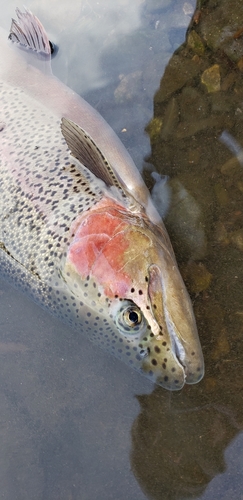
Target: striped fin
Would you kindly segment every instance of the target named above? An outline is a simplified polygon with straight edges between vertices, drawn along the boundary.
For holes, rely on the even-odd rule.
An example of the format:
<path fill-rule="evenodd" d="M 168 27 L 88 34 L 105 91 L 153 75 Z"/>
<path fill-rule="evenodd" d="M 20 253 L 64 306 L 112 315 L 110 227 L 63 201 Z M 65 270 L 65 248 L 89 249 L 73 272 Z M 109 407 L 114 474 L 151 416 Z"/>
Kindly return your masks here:
<path fill-rule="evenodd" d="M 117 173 L 113 169 L 91 137 L 81 128 L 76 124 L 70 120 L 62 117 L 61 128 L 64 137 L 72 155 L 98 178 L 102 180 L 108 187 L 113 186 L 117 187 L 120 191 L 123 197 L 130 197 L 122 183 Z"/>
<path fill-rule="evenodd" d="M 51 55 L 51 48 L 49 40 L 45 30 L 43 26 L 36 16 L 26 9 L 22 12 L 17 7 L 16 12 L 18 21 L 12 19 L 12 22 L 10 30 L 9 39 L 14 42 L 19 44 L 24 47 L 35 51 L 43 53 L 49 56 Z"/>

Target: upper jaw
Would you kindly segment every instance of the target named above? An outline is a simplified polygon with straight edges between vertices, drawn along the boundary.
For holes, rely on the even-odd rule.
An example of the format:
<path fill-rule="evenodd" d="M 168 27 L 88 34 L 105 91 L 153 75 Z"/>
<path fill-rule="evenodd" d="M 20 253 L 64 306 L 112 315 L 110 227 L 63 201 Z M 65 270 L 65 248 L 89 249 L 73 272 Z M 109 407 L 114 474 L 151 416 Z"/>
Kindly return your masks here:
<path fill-rule="evenodd" d="M 170 337 L 173 351 L 175 356 L 182 367 L 184 371 L 185 377 L 185 383 L 190 384 L 194 384 L 198 382 L 203 378 L 204 372 L 204 362 L 200 344 L 192 346 L 191 344 L 188 344 L 180 339 L 180 336 L 175 327 L 172 326 L 171 321 L 167 319 L 166 323 Z"/>
<path fill-rule="evenodd" d="M 176 360 L 183 370 L 186 384 L 193 384 L 199 382 L 204 374 L 204 363 L 202 351 L 199 339 L 191 301 L 174 259 L 168 258 L 164 259 L 165 265 L 160 267 L 156 265 L 150 266 L 150 271 L 149 294 L 153 301 L 155 297 L 159 301 L 158 287 L 160 290 L 160 301 L 162 295 L 162 309 L 161 314 L 163 317 L 165 329 L 167 332 L 167 336 L 170 340 L 171 349 Z M 158 314 L 157 310 L 154 315 Z"/>

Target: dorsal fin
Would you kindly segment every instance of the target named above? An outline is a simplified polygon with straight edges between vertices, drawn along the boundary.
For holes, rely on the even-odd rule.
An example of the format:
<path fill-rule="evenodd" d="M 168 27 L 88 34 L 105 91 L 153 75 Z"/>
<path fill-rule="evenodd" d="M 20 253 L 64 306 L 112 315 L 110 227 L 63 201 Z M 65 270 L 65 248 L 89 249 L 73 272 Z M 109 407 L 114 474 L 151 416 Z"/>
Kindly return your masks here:
<path fill-rule="evenodd" d="M 91 137 L 81 128 L 76 124 L 70 120 L 62 117 L 61 128 L 64 137 L 72 155 L 98 178 L 102 180 L 107 186 L 116 186 L 121 192 L 122 196 L 127 197 L 128 195 L 118 176 L 113 169 Z"/>
<path fill-rule="evenodd" d="M 51 55 L 51 49 L 48 37 L 44 28 L 36 16 L 26 9 L 22 12 L 17 7 L 16 13 L 18 21 L 12 19 L 12 22 L 10 30 L 9 39 L 14 42 L 17 43 L 26 48 L 31 49 L 40 53 L 43 53 L 49 56 Z"/>

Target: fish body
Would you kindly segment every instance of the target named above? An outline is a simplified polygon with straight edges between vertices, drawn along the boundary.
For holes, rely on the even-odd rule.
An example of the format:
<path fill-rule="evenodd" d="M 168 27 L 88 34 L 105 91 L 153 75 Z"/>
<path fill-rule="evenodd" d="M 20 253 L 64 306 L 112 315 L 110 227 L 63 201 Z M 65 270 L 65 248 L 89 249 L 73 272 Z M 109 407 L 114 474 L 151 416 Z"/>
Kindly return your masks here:
<path fill-rule="evenodd" d="M 202 353 L 190 300 L 179 272 L 167 232 L 152 202 L 148 191 L 130 156 L 110 127 L 91 106 L 51 75 L 49 41 L 41 22 L 27 10 L 22 13 L 17 9 L 18 22 L 13 21 L 8 42 L 5 32 L 0 32 L 0 49 L 4 56 L 0 71 L 0 274 L 26 292 L 37 302 L 78 330 L 86 333 L 90 339 L 165 388 L 178 391 L 186 383 L 196 383 L 202 378 L 204 370 Z"/>

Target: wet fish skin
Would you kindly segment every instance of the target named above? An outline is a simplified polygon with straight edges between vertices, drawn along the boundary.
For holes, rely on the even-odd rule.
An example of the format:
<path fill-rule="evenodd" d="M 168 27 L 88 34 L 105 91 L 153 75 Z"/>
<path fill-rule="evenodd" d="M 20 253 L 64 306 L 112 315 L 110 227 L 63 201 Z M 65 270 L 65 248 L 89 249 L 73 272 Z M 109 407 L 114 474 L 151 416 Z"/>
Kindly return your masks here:
<path fill-rule="evenodd" d="M 46 39 L 43 35 L 45 60 L 34 65 L 38 54 L 29 48 L 26 55 L 15 43 L 6 48 L 8 56 L 5 69 L 0 69 L 0 122 L 4 124 L 0 134 L 0 166 L 1 172 L 0 195 L 0 274 L 31 295 L 34 300 L 79 330 L 86 332 L 91 340 L 108 350 L 164 387 L 173 390 L 179 390 L 185 383 L 196 383 L 202 378 L 204 369 L 202 354 L 190 300 L 180 275 L 166 230 L 150 199 L 148 191 L 130 157 L 112 130 L 88 104 L 60 83 L 46 69 L 50 53 L 45 53 Z M 19 24 L 24 30 L 27 15 L 28 29 L 37 22 L 39 30 L 45 30 L 31 13 L 17 11 Z M 14 75 L 8 62 L 15 62 Z M 44 63 L 45 75 L 40 69 Z"/>

